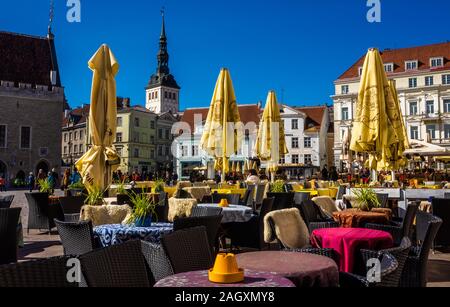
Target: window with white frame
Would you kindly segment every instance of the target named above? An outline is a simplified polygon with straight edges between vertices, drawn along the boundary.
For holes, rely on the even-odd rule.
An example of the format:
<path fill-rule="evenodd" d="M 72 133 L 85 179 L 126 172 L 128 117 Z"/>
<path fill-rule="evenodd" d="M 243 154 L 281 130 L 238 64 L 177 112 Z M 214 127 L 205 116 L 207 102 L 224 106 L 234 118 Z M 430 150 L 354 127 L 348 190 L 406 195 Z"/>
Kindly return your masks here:
<path fill-rule="evenodd" d="M 23 149 L 31 149 L 31 127 L 27 126 L 23 126 L 21 127 L 20 140 L 20 148 Z"/>
<path fill-rule="evenodd" d="M 199 146 L 197 145 L 193 145 L 192 148 L 192 156 L 194 157 L 198 157 L 199 155 Z"/>
<path fill-rule="evenodd" d="M 150 122 L 150 127 L 151 129 L 155 129 L 155 122 L 156 121 L 152 120 Z"/>
<path fill-rule="evenodd" d="M 436 58 L 431 58 L 430 61 L 430 65 L 432 68 L 441 67 L 443 66 L 443 58 L 441 57 L 434 57 Z"/>
<path fill-rule="evenodd" d="M 123 147 L 115 147 L 117 153 L 119 157 L 122 157 L 122 153 Z"/>
<path fill-rule="evenodd" d="M 122 141 L 123 136 L 121 132 L 117 132 L 119 133 L 116 133 L 116 141 L 117 143 L 121 143 Z"/>
<path fill-rule="evenodd" d="M 411 126 L 410 129 L 410 139 L 414 140 L 418 140 L 419 138 L 419 130 L 417 126 Z"/>
<path fill-rule="evenodd" d="M 295 164 L 299 164 L 299 155 L 292 155 L 292 163 Z"/>
<path fill-rule="evenodd" d="M 405 64 L 405 69 L 408 71 L 413 70 L 417 70 L 418 68 L 418 61 L 416 60 L 412 60 L 414 61 L 406 61 Z"/>
<path fill-rule="evenodd" d="M 64 133 L 64 142 L 67 142 L 68 134 L 66 133 Z"/>
<path fill-rule="evenodd" d="M 140 135 L 139 132 L 134 132 L 133 135 L 133 142 L 138 143 L 139 143 L 140 139 Z"/>
<path fill-rule="evenodd" d="M 291 146 L 292 145 L 291 147 L 294 149 L 298 149 L 299 147 L 299 138 L 292 138 L 292 142 Z"/>
<path fill-rule="evenodd" d="M 417 115 L 418 111 L 418 105 L 417 101 L 411 101 L 410 103 L 409 101 L 410 115 Z"/>
<path fill-rule="evenodd" d="M 394 64 L 392 63 L 386 63 L 388 64 L 384 64 L 384 68 L 386 73 L 390 73 L 393 72 L 394 68 Z"/>
<path fill-rule="evenodd" d="M 117 127 L 122 127 L 123 123 L 123 121 L 122 117 L 117 117 Z"/>
<path fill-rule="evenodd" d="M 79 150 L 80 153 L 84 153 L 84 147 L 81 143 L 79 146 L 80 149 Z"/>
<path fill-rule="evenodd" d="M 436 139 L 436 126 L 434 125 L 428 125 L 426 126 L 427 132 L 428 136 L 429 135 L 431 139 Z"/>
<path fill-rule="evenodd" d="M 447 75 L 442 75 L 442 84 L 445 85 L 450 85 L 450 74 L 445 74 Z"/>
<path fill-rule="evenodd" d="M 307 164 L 312 164 L 312 155 L 308 154 L 307 153 L 304 157 L 304 163 Z"/>
<path fill-rule="evenodd" d="M 6 148 L 7 146 L 7 126 L 5 125 L 0 125 L 0 148 Z"/>
<path fill-rule="evenodd" d="M 134 120 L 134 124 L 136 124 L 133 126 L 137 127 L 140 127 L 140 120 L 137 116 Z"/>
<path fill-rule="evenodd" d="M 434 101 L 430 100 L 432 101 L 426 101 L 426 113 L 427 115 L 431 115 L 435 113 L 434 110 Z"/>
<path fill-rule="evenodd" d="M 298 119 L 293 119 L 292 122 L 292 130 L 298 130 L 299 126 L 298 123 Z"/>
<path fill-rule="evenodd" d="M 434 77 L 432 76 L 426 76 L 425 79 L 425 86 L 433 86 L 434 84 Z"/>
<path fill-rule="evenodd" d="M 344 107 L 343 109 L 342 107 L 341 114 L 341 118 L 344 122 L 345 121 L 349 120 L 349 109 L 348 107 Z"/>
<path fill-rule="evenodd" d="M 64 146 L 63 150 L 63 154 L 67 154 L 67 146 Z"/>
<path fill-rule="evenodd" d="M 184 157 L 188 156 L 188 150 L 187 146 L 181 146 L 181 156 Z"/>
<path fill-rule="evenodd" d="M 409 88 L 416 88 L 417 86 L 417 78 L 409 78 Z"/>
<path fill-rule="evenodd" d="M 342 85 L 341 88 L 341 94 L 344 95 L 349 93 L 349 85 Z"/>
<path fill-rule="evenodd" d="M 304 148 L 312 148 L 312 141 L 311 137 L 305 137 L 304 142 Z"/>
<path fill-rule="evenodd" d="M 446 124 L 448 125 L 444 125 L 444 135 L 445 139 L 450 139 L 450 125 Z"/>
<path fill-rule="evenodd" d="M 279 164 L 282 165 L 286 164 L 286 160 L 285 157 L 282 157 L 281 159 L 280 157 Z"/>
<path fill-rule="evenodd" d="M 446 113 L 450 113 L 450 99 L 444 99 L 443 102 L 444 108 L 444 112 Z"/>

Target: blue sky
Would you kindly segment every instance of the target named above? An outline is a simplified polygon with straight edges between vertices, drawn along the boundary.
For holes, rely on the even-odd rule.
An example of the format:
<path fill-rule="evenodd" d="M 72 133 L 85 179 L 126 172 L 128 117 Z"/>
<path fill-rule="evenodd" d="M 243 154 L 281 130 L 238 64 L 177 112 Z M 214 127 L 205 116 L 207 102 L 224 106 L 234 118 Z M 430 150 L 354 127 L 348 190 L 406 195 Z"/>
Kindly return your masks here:
<path fill-rule="evenodd" d="M 181 87 L 181 108 L 205 106 L 209 105 L 216 79 L 222 66 L 230 69 L 239 103 L 252 103 L 266 99 L 267 92 L 271 89 L 277 90 L 278 98 L 291 105 L 313 105 L 331 103 L 330 97 L 333 93 L 333 81 L 360 57 L 369 47 L 396 48 L 435 43 L 450 40 L 450 29 L 448 25 L 450 14 L 450 0 L 409 1 L 405 0 L 382 0 L 382 22 L 373 24 L 366 22 L 367 0 L 325 0 L 319 1 L 287 0 L 230 0 L 224 1 L 202 0 L 81 0 L 81 23 L 68 23 L 66 19 L 66 0 L 55 0 L 55 19 L 53 27 L 55 35 L 60 69 L 68 100 L 72 107 L 89 102 L 91 75 L 86 63 L 102 43 L 109 43 L 121 66 L 117 79 L 118 96 L 131 97 L 133 104 L 144 104 L 145 94 L 144 88 L 156 67 L 156 56 L 161 23 L 160 8 L 165 5 L 171 69 Z M 2 0 L 0 15 L 0 30 L 45 36 L 47 29 L 49 0 L 22 0 L 8 1 Z"/>

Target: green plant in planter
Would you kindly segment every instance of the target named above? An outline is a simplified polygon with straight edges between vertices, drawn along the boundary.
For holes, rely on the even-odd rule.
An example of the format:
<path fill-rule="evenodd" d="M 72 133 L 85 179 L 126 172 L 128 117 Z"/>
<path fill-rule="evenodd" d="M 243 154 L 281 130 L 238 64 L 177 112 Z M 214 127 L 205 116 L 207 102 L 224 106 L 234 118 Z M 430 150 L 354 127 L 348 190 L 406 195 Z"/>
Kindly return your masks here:
<path fill-rule="evenodd" d="M 155 210 L 156 206 L 156 203 L 152 201 L 148 194 L 138 194 L 134 192 L 129 193 L 130 201 L 133 207 L 133 210 L 131 215 L 127 222 L 129 224 L 133 224 L 137 226 L 150 226 L 153 219 L 157 221 L 157 215 Z"/>
<path fill-rule="evenodd" d="M 86 205 L 91 206 L 101 206 L 105 204 L 106 204 L 104 200 L 104 191 L 98 187 L 97 186 L 93 186 L 86 196 L 85 203 Z"/>
<path fill-rule="evenodd" d="M 39 190 L 41 193 L 45 193 L 52 194 L 53 190 L 53 186 L 50 180 L 48 179 L 40 179 L 39 181 L 38 179 Z"/>
<path fill-rule="evenodd" d="M 81 182 L 77 182 L 72 184 L 68 186 L 68 189 L 73 190 L 84 190 L 85 188 L 84 184 L 80 181 Z"/>
<path fill-rule="evenodd" d="M 376 192 L 372 189 L 367 188 L 363 188 L 361 189 L 357 189 L 353 192 L 356 198 L 356 202 L 359 209 L 365 211 L 370 211 L 374 208 L 379 208 L 381 205 L 378 199 Z"/>
<path fill-rule="evenodd" d="M 123 181 L 117 184 L 117 188 L 116 190 L 118 195 L 123 195 L 127 194 L 126 187 L 125 189 L 126 185 L 125 181 Z"/>
<path fill-rule="evenodd" d="M 154 191 L 155 193 L 159 193 L 164 192 L 165 183 L 164 180 L 160 179 L 158 179 L 155 183 L 154 187 Z"/>
<path fill-rule="evenodd" d="M 271 184 L 270 188 L 270 192 L 273 193 L 284 193 L 286 192 L 285 187 L 285 182 L 282 180 L 278 180 Z"/>

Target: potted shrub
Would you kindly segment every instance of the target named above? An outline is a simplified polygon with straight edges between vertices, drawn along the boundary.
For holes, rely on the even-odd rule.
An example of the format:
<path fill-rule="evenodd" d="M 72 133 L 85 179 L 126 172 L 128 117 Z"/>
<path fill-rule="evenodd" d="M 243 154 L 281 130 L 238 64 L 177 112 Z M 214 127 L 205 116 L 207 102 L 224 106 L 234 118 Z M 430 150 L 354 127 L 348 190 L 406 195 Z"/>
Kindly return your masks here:
<path fill-rule="evenodd" d="M 94 186 L 93 186 L 86 196 L 85 203 L 85 205 L 90 206 L 101 206 L 106 204 L 104 200 L 104 191 L 98 187 Z"/>
<path fill-rule="evenodd" d="M 85 188 L 84 184 L 80 181 L 69 185 L 68 187 L 68 191 L 69 191 L 71 196 L 79 196 L 83 194 L 85 190 Z"/>
<path fill-rule="evenodd" d="M 292 193 L 287 193 L 286 191 L 285 182 L 282 180 L 278 180 L 271 184 L 270 185 L 270 191 L 271 192 L 267 193 L 267 197 L 271 198 L 275 198 L 273 210 L 280 210 L 284 209 L 291 208 L 293 204 L 294 195 L 296 194 Z"/>
<path fill-rule="evenodd" d="M 355 207 L 363 211 L 370 211 L 374 208 L 379 208 L 381 205 L 378 199 L 376 192 L 372 189 L 367 188 L 363 188 L 361 189 L 357 189 L 353 192 L 355 196 L 355 202 L 356 206 Z"/>
<path fill-rule="evenodd" d="M 42 180 L 38 180 L 39 189 L 40 193 L 47 193 L 50 195 L 54 194 L 53 193 L 53 187 L 52 182 L 48 179 L 40 179 Z"/>
<path fill-rule="evenodd" d="M 152 223 L 153 219 L 157 220 L 157 215 L 155 211 L 156 203 L 151 200 L 150 196 L 146 194 L 142 194 L 131 192 L 129 195 L 132 206 L 132 213 L 128 221 L 128 224 L 133 225 L 137 227 L 150 227 Z"/>
<path fill-rule="evenodd" d="M 164 192 L 165 184 L 164 180 L 160 179 L 159 179 L 155 182 L 154 189 L 154 193 L 159 193 Z"/>

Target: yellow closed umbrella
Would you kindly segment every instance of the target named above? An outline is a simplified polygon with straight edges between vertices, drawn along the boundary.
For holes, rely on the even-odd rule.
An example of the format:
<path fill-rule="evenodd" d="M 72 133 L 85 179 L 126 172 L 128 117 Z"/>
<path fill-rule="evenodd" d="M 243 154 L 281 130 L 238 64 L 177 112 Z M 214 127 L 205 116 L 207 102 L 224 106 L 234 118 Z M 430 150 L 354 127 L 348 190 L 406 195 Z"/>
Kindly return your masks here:
<path fill-rule="evenodd" d="M 115 77 L 119 69 L 119 64 L 111 51 L 107 45 L 102 45 L 88 63 L 89 68 L 93 71 L 89 120 L 89 131 L 92 142 L 92 147 L 76 162 L 76 166 L 83 178 L 84 183 L 88 191 L 96 189 L 105 190 L 111 181 L 112 173 L 117 167 L 120 162 L 120 158 L 112 145 L 116 137 L 117 106 L 116 101 L 116 84 Z"/>
<path fill-rule="evenodd" d="M 232 166 L 231 170 L 232 172 L 236 172 L 237 167 L 236 166 L 236 162 L 234 161 L 232 162 Z"/>
<path fill-rule="evenodd" d="M 256 153 L 260 160 L 267 162 L 267 170 L 273 174 L 277 171 L 280 158 L 284 157 L 288 152 L 286 145 L 283 120 L 281 120 L 280 109 L 277 100 L 276 95 L 274 91 L 270 91 L 268 95 L 267 100 L 262 119 L 260 123 L 256 145 Z"/>
<path fill-rule="evenodd" d="M 241 173 L 242 173 L 241 163 L 239 162 L 238 161 L 236 168 L 236 172 Z"/>
<path fill-rule="evenodd" d="M 350 149 L 359 153 L 369 153 L 369 167 L 373 170 L 384 170 L 392 167 L 400 140 L 397 130 L 400 124 L 401 115 L 390 88 L 379 51 L 376 49 L 370 49 L 367 54 L 363 67 L 354 123 L 350 145 Z"/>
<path fill-rule="evenodd" d="M 246 173 L 249 171 L 249 161 L 247 160 L 245 160 L 243 167 L 243 172 Z"/>
<path fill-rule="evenodd" d="M 222 182 L 225 182 L 225 176 L 230 170 L 229 157 L 235 153 L 240 149 L 243 132 L 243 126 L 241 122 L 235 95 L 233 86 L 229 71 L 226 69 L 222 69 L 217 81 L 212 99 L 201 141 L 201 148 L 216 159 L 215 169 L 222 171 Z"/>

